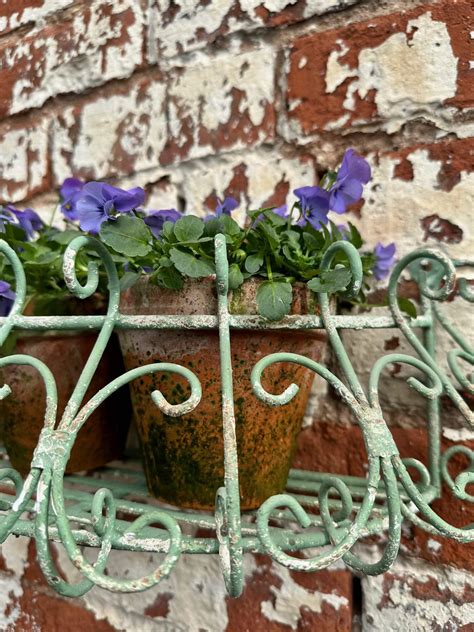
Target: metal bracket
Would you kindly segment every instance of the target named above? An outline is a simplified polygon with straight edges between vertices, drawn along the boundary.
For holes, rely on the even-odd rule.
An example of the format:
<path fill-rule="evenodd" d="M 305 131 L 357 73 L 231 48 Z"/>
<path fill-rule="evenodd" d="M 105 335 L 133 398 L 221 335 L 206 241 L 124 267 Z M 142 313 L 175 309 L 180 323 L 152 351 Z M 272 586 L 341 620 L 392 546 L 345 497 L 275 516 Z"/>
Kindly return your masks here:
<path fill-rule="evenodd" d="M 38 558 L 48 583 L 64 596 L 80 596 L 96 585 L 112 591 L 137 592 L 155 585 L 167 576 L 183 553 L 219 554 L 226 587 L 230 595 L 237 598 L 243 590 L 243 554 L 250 552 L 264 552 L 289 569 L 311 571 L 322 569 L 340 559 L 357 572 L 374 575 L 386 571 L 396 558 L 400 544 L 402 517 L 431 533 L 463 542 L 474 542 L 474 527 L 454 528 L 430 507 L 431 500 L 440 496 L 442 481 L 460 501 L 474 502 L 466 487 L 474 481 L 474 453 L 465 446 L 454 446 L 441 454 L 439 397 L 446 394 L 472 427 L 474 416 L 449 376 L 435 360 L 435 324 L 439 324 L 458 346 L 447 357 L 451 373 L 462 389 L 474 393 L 473 382 L 463 372 L 458 360 L 474 365 L 474 350 L 442 312 L 438 304 L 454 291 L 457 267 L 472 265 L 465 261 L 455 263 L 439 250 L 421 249 L 403 258 L 393 270 L 388 289 L 390 316 L 333 316 L 326 293 L 319 294 L 321 316 L 287 317 L 278 323 L 268 323 L 257 317 L 229 315 L 228 306 L 228 267 L 225 236 L 215 236 L 218 304 L 217 316 L 125 316 L 119 313 L 119 279 L 111 258 L 104 246 L 92 238 L 83 236 L 73 239 L 64 256 L 64 277 L 71 292 L 84 299 L 97 290 L 97 263 L 90 262 L 87 283 L 81 287 L 75 272 L 76 255 L 84 246 L 95 251 L 105 268 L 109 279 L 109 305 L 105 316 L 38 317 L 22 316 L 27 283 L 19 259 L 7 244 L 0 240 L 0 250 L 14 268 L 17 298 L 9 316 L 0 320 L 0 344 L 12 330 L 99 330 L 98 339 L 61 419 L 57 419 L 57 389 L 51 371 L 40 361 L 21 354 L 0 358 L 0 368 L 10 364 L 28 364 L 39 372 L 45 384 L 47 396 L 44 427 L 25 482 L 10 466 L 0 467 L 0 543 L 10 534 L 36 538 Z M 142 472 L 107 468 L 97 477 L 63 476 L 76 434 L 94 410 L 119 387 L 148 372 L 167 371 L 186 377 L 192 392 L 186 403 L 171 405 L 158 390 L 151 394 L 155 404 L 169 415 L 179 416 L 193 409 L 201 399 L 200 381 L 189 369 L 173 364 L 158 363 L 136 368 L 119 377 L 83 404 L 83 399 L 113 330 L 119 328 L 162 329 L 177 328 L 219 328 L 225 473 L 224 487 L 216 491 L 215 515 L 150 507 Z M 306 367 L 327 381 L 353 413 L 363 433 L 367 451 L 368 473 L 366 479 L 292 469 L 285 493 L 267 499 L 256 512 L 242 513 L 240 508 L 230 345 L 232 328 L 266 329 L 324 328 L 340 365 L 340 377 L 319 363 L 295 354 L 280 353 L 265 357 L 256 364 L 251 375 L 255 396 L 270 406 L 282 406 L 295 396 L 299 387 L 293 383 L 282 394 L 267 393 L 260 382 L 266 367 L 278 362 L 293 362 Z M 393 363 L 409 364 L 423 374 L 424 380 L 410 376 L 408 384 L 426 399 L 429 443 L 428 467 L 414 459 L 401 459 L 379 402 L 379 379 L 384 368 Z M 339 330 L 385 328 L 399 328 L 417 355 L 389 354 L 374 362 L 367 391 L 362 387 L 340 337 Z M 154 573 L 138 579 L 112 578 L 104 572 L 112 548 L 131 551 L 163 552 L 166 556 Z M 400 277 L 408 269 L 420 288 L 422 314 L 411 320 L 401 314 L 396 291 Z M 84 579 L 72 586 L 57 572 L 49 547 L 50 540 L 60 541 Z M 363 562 L 351 549 L 360 538 L 387 531 L 387 541 L 380 560 L 374 563 Z M 361 285 L 362 271 L 358 253 L 348 242 L 337 242 L 327 252 L 321 267 L 328 269 L 337 254 L 344 252 L 351 266 L 353 292 Z M 469 458 L 470 466 L 453 481 L 447 462 L 459 452 Z M 458 280 L 460 298 L 473 303 L 474 294 L 466 279 Z M 80 546 L 98 547 L 99 553 L 94 565 L 86 560 Z M 311 557 L 293 557 L 291 552 L 322 549 Z M 198 528 L 208 530 L 209 537 L 187 535 Z M 10 395 L 8 384 L 0 388 L 1 399 Z M 419 475 L 416 484 L 407 468 L 415 468 Z M 415 333 L 416 327 L 423 331 L 423 343 Z M 432 266 L 429 275 L 425 270 L 427 261 Z"/>

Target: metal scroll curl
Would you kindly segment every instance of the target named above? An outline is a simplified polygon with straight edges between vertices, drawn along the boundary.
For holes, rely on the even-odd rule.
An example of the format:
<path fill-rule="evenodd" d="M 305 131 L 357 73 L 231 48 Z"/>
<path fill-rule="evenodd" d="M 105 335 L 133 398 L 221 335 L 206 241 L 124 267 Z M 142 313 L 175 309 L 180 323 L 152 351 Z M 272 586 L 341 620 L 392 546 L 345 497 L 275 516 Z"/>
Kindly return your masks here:
<path fill-rule="evenodd" d="M 312 571 L 324 568 L 340 558 L 354 570 L 369 575 L 385 572 L 395 560 L 399 548 L 401 533 L 401 501 L 392 458 L 399 455 L 390 432 L 384 421 L 378 398 L 378 385 L 381 372 L 388 364 L 395 362 L 408 364 L 418 369 L 428 377 L 429 385 L 424 384 L 414 377 L 408 378 L 410 385 L 426 398 L 431 399 L 439 396 L 442 391 L 442 384 L 436 373 L 419 359 L 401 354 L 392 354 L 380 359 L 373 367 L 369 381 L 369 397 L 358 401 L 348 387 L 333 373 L 317 362 L 295 354 L 279 353 L 267 356 L 256 364 L 251 375 L 253 390 L 258 398 L 270 405 L 285 405 L 298 393 L 298 386 L 292 383 L 282 394 L 272 394 L 265 391 L 261 381 L 264 370 L 273 364 L 280 362 L 293 362 L 312 370 L 329 383 L 352 412 L 361 428 L 367 449 L 369 468 L 366 491 L 359 509 L 350 522 L 354 504 L 350 488 L 343 480 L 334 475 L 325 479 L 319 490 L 319 506 L 323 527 L 332 545 L 331 549 L 308 559 L 296 559 L 278 548 L 269 526 L 272 512 L 279 508 L 284 507 L 290 510 L 302 528 L 309 527 L 311 522 L 307 513 L 294 497 L 287 494 L 274 496 L 264 502 L 257 514 L 258 535 L 267 553 L 280 563 L 294 570 Z M 366 528 L 374 506 L 377 491 L 382 482 L 386 490 L 388 523 L 388 540 L 380 560 L 374 563 L 368 563 L 361 560 L 350 551 L 356 542 L 366 534 Z M 430 483 L 428 470 L 414 459 L 405 464 L 400 461 L 403 468 L 410 465 L 421 472 L 421 487 L 427 488 Z M 329 494 L 331 490 L 336 491 L 341 501 L 341 509 L 335 514 L 330 513 Z"/>
<path fill-rule="evenodd" d="M 471 541 L 474 536 L 471 529 L 457 529 L 440 518 L 430 507 L 423 492 L 431 486 L 430 473 L 423 464 L 413 459 L 402 460 L 383 417 L 378 395 L 380 374 L 387 365 L 394 362 L 407 364 L 421 371 L 428 380 L 427 384 L 414 377 L 408 377 L 408 384 L 430 402 L 436 402 L 443 392 L 447 392 L 467 419 L 472 422 L 472 414 L 451 384 L 448 378 L 421 344 L 400 311 L 396 291 L 399 278 L 406 267 L 413 261 L 421 258 L 434 260 L 443 267 L 443 284 L 436 287 L 426 283 L 421 286 L 422 295 L 430 300 L 442 300 L 447 298 L 454 288 L 455 270 L 450 260 L 438 251 L 422 250 L 404 258 L 396 267 L 391 277 L 389 287 L 389 302 L 394 320 L 420 355 L 420 359 L 402 354 L 390 354 L 378 360 L 371 371 L 367 396 L 359 381 L 340 338 L 329 309 L 328 294 L 320 293 L 321 316 L 347 385 L 324 367 L 306 358 L 292 354 L 274 354 L 263 359 L 253 368 L 252 383 L 256 396 L 269 405 L 285 405 L 298 393 L 298 385 L 292 384 L 281 394 L 267 393 L 261 383 L 262 372 L 274 362 L 295 362 L 312 370 L 329 383 L 352 412 L 362 430 L 367 449 L 369 468 L 366 492 L 359 510 L 350 523 L 346 523 L 353 506 L 351 491 L 344 481 L 336 477 L 326 478 L 319 491 L 319 505 L 322 524 L 332 544 L 332 548 L 311 558 L 300 560 L 288 555 L 278 547 L 273 538 L 269 523 L 273 511 L 283 506 L 290 510 L 302 528 L 307 527 L 312 523 L 305 511 L 295 498 L 287 494 L 277 495 L 264 502 L 257 515 L 258 534 L 264 548 L 275 560 L 292 569 L 310 571 L 322 568 L 341 558 L 356 571 L 366 574 L 376 574 L 386 571 L 394 561 L 400 545 L 402 515 L 433 533 L 446 535 L 465 542 Z M 378 562 L 369 564 L 360 560 L 350 550 L 363 533 L 373 509 L 376 490 L 382 481 L 386 491 L 388 522 L 388 538 L 382 557 Z M 352 292 L 360 287 L 361 271 L 360 260 L 356 250 L 347 242 L 338 242 L 329 249 L 323 261 L 322 269 L 328 269 L 336 254 L 342 252 L 347 256 L 353 277 Z M 462 452 L 471 458 L 471 469 L 451 482 L 451 487 L 460 498 L 469 499 L 466 486 L 474 480 L 472 469 L 472 454 L 467 448 Z M 340 495 L 342 510 L 336 515 L 330 515 L 328 499 L 330 488 Z M 460 357 L 469 360 L 468 352 L 465 348 L 451 356 L 451 365 Z M 420 482 L 415 484 L 409 474 L 407 467 L 415 468 L 420 476 Z M 400 496 L 400 488 L 406 492 L 412 504 L 408 505 Z M 415 514 L 412 507 L 421 513 L 424 519 Z"/>
<path fill-rule="evenodd" d="M 144 375 L 164 371 L 180 375 L 188 381 L 191 392 L 187 400 L 179 404 L 170 404 L 158 389 L 151 393 L 152 400 L 165 414 L 176 417 L 191 411 L 199 404 L 202 395 L 200 381 L 189 369 L 170 363 L 156 363 L 130 370 L 104 387 L 82 406 L 82 401 L 111 335 L 117 318 L 120 294 L 117 272 L 108 251 L 97 241 L 88 237 L 78 237 L 71 242 L 66 251 L 63 264 L 65 280 L 68 287 L 77 297 L 88 298 L 98 289 L 99 274 L 97 261 L 89 261 L 86 281 L 82 286 L 76 275 L 76 261 L 79 250 L 86 247 L 96 253 L 105 267 L 108 278 L 109 298 L 108 308 L 97 340 L 61 418 L 57 424 L 57 390 L 53 374 L 40 360 L 24 355 L 13 355 L 0 359 L 0 367 L 15 364 L 33 366 L 40 374 L 46 387 L 46 405 L 44 426 L 32 461 L 30 473 L 23 484 L 18 473 L 9 468 L 0 470 L 0 479 L 11 479 L 15 485 L 16 497 L 9 513 L 1 522 L 0 541 L 6 537 L 36 492 L 35 534 L 39 563 L 48 582 L 56 591 L 65 596 L 81 596 L 96 584 L 111 591 L 136 592 L 153 586 L 167 576 L 179 557 L 181 550 L 181 532 L 178 524 L 166 511 L 152 510 L 139 516 L 122 535 L 131 540 L 143 539 L 140 534 L 147 526 L 159 524 L 164 528 L 162 539 L 168 542 L 165 558 L 155 571 L 147 576 L 135 579 L 117 579 L 105 575 L 105 567 L 111 550 L 116 521 L 116 508 L 113 493 L 105 488 L 97 491 L 92 499 L 90 511 L 90 523 L 100 540 L 99 551 L 95 564 L 87 561 L 76 544 L 67 513 L 64 500 L 63 479 L 68 458 L 77 433 L 90 416 L 107 398 L 124 385 Z M 79 583 L 71 584 L 64 580 L 56 566 L 50 551 L 49 527 L 52 517 L 70 559 L 84 577 Z M 26 282 L 21 265 L 15 253 L 1 241 L 0 249 L 9 259 L 14 267 L 17 281 L 17 298 L 11 315 L 4 323 L 0 332 L 4 340 L 15 324 L 15 316 L 24 304 Z M 0 396 L 5 397 L 11 393 L 7 384 L 0 391 Z"/>
<path fill-rule="evenodd" d="M 448 333 L 461 343 L 464 353 L 462 358 L 472 363 L 474 361 L 473 350 L 468 344 L 441 315 L 440 311 L 436 307 L 436 302 L 447 300 L 453 293 L 456 283 L 456 269 L 454 264 L 446 254 L 439 250 L 433 249 L 419 249 L 402 258 L 396 265 L 389 280 L 388 297 L 390 310 L 397 325 L 422 360 L 436 372 L 442 382 L 444 391 L 460 412 L 470 426 L 474 426 L 474 415 L 453 385 L 449 377 L 436 362 L 430 353 L 416 336 L 400 309 L 398 299 L 398 291 L 399 281 L 405 269 L 410 268 L 418 283 L 420 291 L 422 297 L 430 302 L 439 321 Z M 460 376 L 460 372 L 457 366 L 458 355 L 451 356 L 451 363 L 455 368 L 455 375 Z M 427 262 L 431 264 L 434 271 L 431 275 L 423 272 L 423 267 Z"/>

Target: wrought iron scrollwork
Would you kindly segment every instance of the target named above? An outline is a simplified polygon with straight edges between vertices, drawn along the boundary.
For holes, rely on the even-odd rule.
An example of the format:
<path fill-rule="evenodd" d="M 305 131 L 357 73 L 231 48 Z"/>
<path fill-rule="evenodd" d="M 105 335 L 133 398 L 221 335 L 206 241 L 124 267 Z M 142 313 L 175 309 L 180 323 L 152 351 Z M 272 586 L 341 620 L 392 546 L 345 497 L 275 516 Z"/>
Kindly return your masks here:
<path fill-rule="evenodd" d="M 39 561 L 48 583 L 64 596 L 80 596 L 96 585 L 112 591 L 135 592 L 150 588 L 167 576 L 183 552 L 218 553 L 228 593 L 236 598 L 243 590 L 243 554 L 248 551 L 265 552 L 282 565 L 295 570 L 315 571 L 341 559 L 356 572 L 372 575 L 387 571 L 398 553 L 403 518 L 433 534 L 449 537 L 461 542 L 474 542 L 474 528 L 456 528 L 435 513 L 429 503 L 440 494 L 442 480 L 459 501 L 474 502 L 467 485 L 474 483 L 474 453 L 465 446 L 452 446 L 442 455 L 439 446 L 439 399 L 446 394 L 469 423 L 474 425 L 474 416 L 451 380 L 450 371 L 461 389 L 473 393 L 473 381 L 463 368 L 474 363 L 474 350 L 440 310 L 439 303 L 449 297 L 456 286 L 456 266 L 444 253 L 425 248 L 408 255 L 397 264 L 388 283 L 389 306 L 394 321 L 417 355 L 393 353 L 379 359 L 372 366 L 367 389 L 362 386 L 338 332 L 343 320 L 331 313 L 328 294 L 319 293 L 321 321 L 339 363 L 340 375 L 317 362 L 289 352 L 266 356 L 253 367 L 251 382 L 256 397 L 270 406 L 283 406 L 297 395 L 299 386 L 293 383 L 280 393 L 268 393 L 262 385 L 262 377 L 269 366 L 280 362 L 300 364 L 327 382 L 351 412 L 361 429 L 367 452 L 368 473 L 365 479 L 326 474 L 293 473 L 295 484 L 305 479 L 317 495 L 317 512 L 307 510 L 304 497 L 290 492 L 268 498 L 254 516 L 243 516 L 240 509 L 238 466 L 230 347 L 232 318 L 228 310 L 228 266 L 225 237 L 217 234 L 215 240 L 225 473 L 224 486 L 217 490 L 214 516 L 189 514 L 118 498 L 106 482 L 88 495 L 71 496 L 77 503 L 69 508 L 64 475 L 71 448 L 78 433 L 91 414 L 119 388 L 140 377 L 163 371 L 186 378 L 191 392 L 186 402 L 171 405 L 158 390 L 150 394 L 156 406 L 167 415 L 178 417 L 193 410 L 202 399 L 201 386 L 193 371 L 172 363 L 154 363 L 130 370 L 108 384 L 84 403 L 85 394 L 114 329 L 125 324 L 119 311 L 120 289 L 116 268 L 104 245 L 85 235 L 74 239 L 65 252 L 63 271 L 67 286 L 73 295 L 84 300 L 98 290 L 100 264 L 108 279 L 108 312 L 93 322 L 100 327 L 97 340 L 60 420 L 57 414 L 57 390 L 52 372 L 40 361 L 20 353 L 0 358 L 0 368 L 14 364 L 27 365 L 39 371 L 47 392 L 44 425 L 26 480 L 8 466 L 0 470 L 0 483 L 9 485 L 10 495 L 0 495 L 0 543 L 11 533 L 28 533 L 36 538 Z M 392 363 L 409 365 L 422 375 L 407 377 L 407 384 L 428 402 L 430 450 L 428 467 L 415 459 L 401 459 L 379 401 L 380 374 Z M 152 574 L 136 579 L 114 578 L 105 573 L 112 548 L 161 552 L 165 557 Z M 0 251 L 14 268 L 16 299 L 9 316 L 0 323 L 0 340 L 2 344 L 14 328 L 28 328 L 28 317 L 22 315 L 26 293 L 26 279 L 18 257 L 6 243 L 0 241 Z M 399 307 L 398 294 L 399 280 L 408 269 L 420 287 L 425 339 L 421 342 Z M 352 274 L 350 293 L 357 294 L 362 284 L 362 265 L 356 249 L 348 242 L 337 242 L 328 249 L 321 266 L 327 271 L 338 257 L 346 257 Z M 354 545 L 366 535 L 385 531 L 389 533 L 379 561 L 365 562 L 354 551 Z M 61 541 L 70 560 L 80 572 L 81 580 L 74 585 L 62 578 L 50 549 L 52 538 Z M 434 326 L 437 322 L 458 345 L 447 354 L 448 372 L 441 368 L 434 356 Z M 86 280 L 81 283 L 76 272 L 77 257 L 84 248 L 93 255 L 88 264 Z M 209 528 L 216 535 L 208 538 L 193 537 L 180 524 Z M 474 291 L 464 278 L 457 283 L 460 298 L 473 303 Z M 453 479 L 449 462 L 458 455 L 467 460 L 467 467 Z M 85 543 L 98 549 L 95 562 L 88 561 L 80 548 Z M 290 552 L 325 546 L 312 557 L 296 558 Z M 22 517 L 26 510 L 35 517 L 32 529 Z M 120 511 L 126 508 L 134 518 L 126 522 L 120 519 Z M 74 317 L 75 326 L 86 328 L 87 317 Z M 0 399 L 11 395 L 7 383 L 0 388 Z M 367 317 L 357 323 L 358 329 L 373 326 Z M 202 327 L 203 320 L 189 318 L 188 326 Z M 53 317 L 51 321 L 50 329 L 59 321 Z"/>

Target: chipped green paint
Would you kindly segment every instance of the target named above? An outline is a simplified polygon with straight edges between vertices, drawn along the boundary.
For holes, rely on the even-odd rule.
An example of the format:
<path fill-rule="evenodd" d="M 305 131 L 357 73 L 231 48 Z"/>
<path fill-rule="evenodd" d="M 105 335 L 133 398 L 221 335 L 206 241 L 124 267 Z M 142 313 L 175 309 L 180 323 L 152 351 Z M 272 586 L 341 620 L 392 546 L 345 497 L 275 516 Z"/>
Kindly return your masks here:
<path fill-rule="evenodd" d="M 108 274 L 110 298 L 106 316 L 24 317 L 26 279 L 18 259 L 9 246 L 0 240 L 0 249 L 15 271 L 17 298 L 9 316 L 0 320 L 0 343 L 4 342 L 12 330 L 99 330 L 97 341 L 63 415 L 58 420 L 56 385 L 51 371 L 41 361 L 19 354 L 0 358 L 0 367 L 15 364 L 32 366 L 41 376 L 47 392 L 44 426 L 25 482 L 0 453 L 0 543 L 10 534 L 36 538 L 39 563 L 49 584 L 64 596 L 81 596 L 95 585 L 116 592 L 139 592 L 155 585 L 170 573 L 181 554 L 218 554 L 229 595 L 239 597 L 243 588 L 242 560 L 246 552 L 264 552 L 292 570 L 316 571 L 340 559 L 358 573 L 377 574 L 388 570 L 399 550 L 402 517 L 428 532 L 464 542 L 474 542 L 474 529 L 453 527 L 429 506 L 441 493 L 442 481 L 463 502 L 474 502 L 467 486 L 474 482 L 474 453 L 463 445 L 454 446 L 441 455 L 439 397 L 446 394 L 472 426 L 474 417 L 448 375 L 436 362 L 434 326 L 441 325 L 457 346 L 447 357 L 450 370 L 462 389 L 473 393 L 472 377 L 465 376 L 461 363 L 474 365 L 474 350 L 444 315 L 438 303 L 447 298 L 455 285 L 456 267 L 472 265 L 465 261 L 452 262 L 441 251 L 421 249 L 400 260 L 389 282 L 389 316 L 331 314 L 328 295 L 319 294 L 320 315 L 289 316 L 277 323 L 264 322 L 260 317 L 241 314 L 238 295 L 228 307 L 228 267 L 224 236 L 215 236 L 218 308 L 216 314 L 201 316 L 121 315 L 118 277 L 107 249 L 90 237 L 78 237 L 69 245 L 64 258 L 64 277 L 72 294 L 85 299 L 97 289 L 98 263 L 90 262 L 87 283 L 81 287 L 75 274 L 75 260 L 80 248 L 94 249 Z M 189 384 L 185 389 L 179 384 L 170 390 L 171 402 L 158 389 L 151 393 L 152 402 L 170 419 L 193 411 L 200 402 L 203 387 L 191 368 L 161 361 L 131 369 L 102 388 L 85 405 L 82 401 L 112 332 L 118 329 L 217 329 L 219 333 L 222 430 L 224 445 L 224 483 L 216 492 L 215 514 L 151 506 L 142 470 L 128 463 L 108 467 L 90 476 L 64 476 L 66 464 L 77 434 L 92 412 L 121 386 L 159 372 L 164 382 L 178 375 Z M 324 329 L 338 358 L 341 376 L 305 356 L 292 353 L 278 353 L 265 356 L 252 368 L 251 385 L 256 398 L 268 406 L 283 406 L 296 396 L 300 386 L 291 383 L 282 393 L 268 393 L 261 382 L 269 366 L 284 362 L 304 366 L 328 382 L 352 412 L 361 428 L 367 450 L 368 472 L 367 479 L 291 469 L 285 493 L 269 497 L 256 512 L 242 512 L 240 506 L 236 427 L 241 421 L 242 401 L 234 401 L 231 356 L 231 330 L 291 330 Z M 389 364 L 407 364 L 420 372 L 425 379 L 410 377 L 407 383 L 427 400 L 429 467 L 414 459 L 401 460 L 379 403 L 379 377 Z M 367 390 L 362 386 L 340 338 L 339 329 L 399 328 L 419 357 L 392 353 L 374 362 Z M 139 578 L 114 578 L 105 573 L 111 549 L 163 553 L 164 558 L 152 574 Z M 420 287 L 422 313 L 414 319 L 404 318 L 397 304 L 398 279 L 408 269 Z M 385 531 L 389 532 L 381 559 L 370 563 L 360 560 L 351 549 L 359 539 Z M 352 245 L 341 241 L 328 249 L 322 265 L 327 269 L 343 250 L 352 269 L 352 291 L 357 292 L 361 279 L 360 259 Z M 60 541 L 83 578 L 75 585 L 61 578 L 50 550 L 50 541 Z M 468 458 L 470 466 L 454 479 L 450 475 L 449 461 L 459 453 Z M 465 279 L 457 280 L 461 298 L 473 303 L 474 295 Z M 90 563 L 81 552 L 82 545 L 99 549 L 95 563 Z M 311 557 L 295 558 L 290 553 L 325 547 Z M 0 387 L 1 399 L 12 396 L 8 384 Z M 419 473 L 416 484 L 408 471 L 409 467 Z M 433 273 L 426 273 L 426 261 L 431 262 Z M 414 332 L 422 329 L 422 342 Z"/>

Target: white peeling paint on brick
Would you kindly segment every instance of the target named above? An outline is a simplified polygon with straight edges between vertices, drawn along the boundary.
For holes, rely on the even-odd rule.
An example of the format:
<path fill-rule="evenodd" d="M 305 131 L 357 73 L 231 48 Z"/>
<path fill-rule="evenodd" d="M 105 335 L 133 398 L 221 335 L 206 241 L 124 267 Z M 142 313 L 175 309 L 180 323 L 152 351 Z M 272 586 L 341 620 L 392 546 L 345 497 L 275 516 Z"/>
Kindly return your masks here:
<path fill-rule="evenodd" d="M 181 168 L 170 172 L 172 182 L 176 182 L 187 204 L 186 211 L 200 215 L 207 214 L 209 209 L 203 207 L 203 202 L 212 195 L 222 199 L 235 174 L 235 170 L 241 165 L 245 165 L 245 174 L 248 179 L 248 188 L 242 199 L 240 207 L 235 213 L 236 219 L 242 223 L 245 221 L 245 213 L 248 208 L 255 208 L 264 203 L 274 192 L 276 184 L 283 180 L 289 183 L 289 191 L 288 202 L 293 201 L 292 190 L 297 187 L 314 183 L 314 170 L 310 162 L 304 162 L 297 159 L 278 157 L 274 152 L 261 149 L 251 153 L 239 153 L 225 154 L 218 157 L 181 165 Z"/>
<path fill-rule="evenodd" d="M 8 537 L 0 546 L 0 553 L 5 561 L 7 568 L 12 571 L 18 576 L 22 577 L 27 561 L 29 539 L 23 536 L 17 537 Z"/>
<path fill-rule="evenodd" d="M 13 128 L 6 132 L 0 140 L 0 182 L 0 199 L 12 201 L 20 200 L 28 196 L 32 190 L 40 185 L 43 179 L 47 174 L 47 163 L 48 133 L 49 123 L 43 120 L 39 122 L 34 129 L 22 128 Z"/>
<path fill-rule="evenodd" d="M 375 101 L 379 115 L 382 119 L 382 126 L 387 132 L 392 133 L 398 130 L 410 119 L 422 116 L 431 121 L 445 131 L 453 129 L 452 115 L 455 109 L 442 106 L 444 102 L 456 94 L 457 59 L 454 55 L 448 31 L 445 23 L 433 19 L 428 12 L 409 22 L 406 33 L 395 33 L 377 47 L 363 49 L 358 55 L 358 67 L 354 69 L 338 61 L 348 50 L 344 47 L 339 51 L 333 51 L 329 57 L 326 75 L 327 92 L 331 93 L 348 78 L 353 78 L 349 85 L 344 105 L 347 110 L 351 111 L 355 110 L 355 94 L 364 99 L 370 90 L 375 90 Z M 346 120 L 341 120 L 339 126 L 343 125 Z M 330 129 L 335 129 L 336 125 L 332 124 Z"/>
<path fill-rule="evenodd" d="M 474 229 L 472 207 L 474 196 L 474 173 L 461 172 L 460 181 L 449 191 L 440 190 L 438 178 L 443 162 L 430 158 L 427 149 L 418 149 L 407 156 L 413 167 L 414 180 L 404 180 L 395 177 L 395 168 L 399 161 L 388 156 L 382 156 L 377 164 L 372 160 L 372 178 L 364 195 L 365 201 L 361 219 L 350 219 L 359 227 L 368 245 L 373 246 L 378 242 L 396 241 L 399 254 L 405 254 L 420 246 L 440 247 L 439 243 L 431 238 L 423 242 L 424 233 L 419 222 L 424 217 L 434 214 L 453 222 L 463 230 L 463 241 L 441 247 L 446 249 L 452 257 L 468 258 L 474 250 Z"/>
<path fill-rule="evenodd" d="M 362 582 L 364 598 L 363 629 L 372 630 L 400 630 L 418 632 L 431 632 L 435 629 L 457 630 L 464 626 L 471 625 L 474 620 L 474 604 L 463 599 L 465 588 L 473 585 L 474 577 L 468 573 L 444 566 L 434 567 L 424 564 L 417 564 L 413 561 L 398 560 L 395 564 L 391 572 L 402 577 L 403 581 L 396 577 L 387 593 L 385 576 L 371 577 L 363 577 Z M 451 592 L 451 598 L 447 597 L 446 602 L 432 598 L 416 598 L 409 588 L 415 584 L 434 584 L 437 590 Z"/>
<path fill-rule="evenodd" d="M 198 56 L 195 61 L 184 68 L 182 74 L 174 77 L 169 90 L 170 102 L 168 115 L 171 135 L 180 147 L 189 142 L 189 132 L 192 136 L 192 144 L 188 158 L 200 157 L 209 153 L 210 146 L 199 139 L 201 130 L 213 133 L 232 119 L 232 107 L 238 98 L 235 91 L 242 95 L 239 105 L 240 114 L 248 113 L 251 125 L 258 127 L 262 125 L 266 111 L 266 105 L 274 101 L 274 85 L 273 81 L 275 57 L 273 49 L 268 46 L 263 46 L 252 52 L 237 54 L 222 53 L 211 58 L 207 56 Z M 183 119 L 189 119 L 191 130 L 183 128 Z M 244 145 L 239 139 L 232 144 L 236 149 Z M 259 137 L 263 141 L 266 136 L 265 130 L 261 130 Z"/>
<path fill-rule="evenodd" d="M 275 576 L 280 578 L 282 583 L 280 587 L 271 586 L 270 589 L 273 594 L 273 599 L 261 603 L 261 610 L 263 615 L 270 621 L 279 623 L 289 627 L 293 630 L 297 630 L 299 621 L 301 617 L 301 609 L 307 609 L 316 613 L 322 613 L 322 604 L 327 603 L 337 610 L 341 607 L 347 606 L 348 602 L 347 598 L 334 594 L 308 590 L 293 580 L 290 572 L 287 568 L 274 564 L 272 567 L 272 571 Z"/>
<path fill-rule="evenodd" d="M 19 606 L 12 607 L 12 600 L 21 597 L 23 590 L 20 581 L 26 565 L 27 560 L 29 539 L 25 537 L 9 537 L 0 546 L 0 554 L 3 558 L 8 571 L 12 573 L 4 573 L 0 571 L 0 630 L 12 630 L 16 620 L 20 614 Z"/>
<path fill-rule="evenodd" d="M 12 89 L 12 100 L 9 110 L 11 114 L 34 107 L 40 107 L 49 98 L 56 95 L 69 92 L 79 93 L 93 86 L 100 85 L 112 79 L 128 77 L 142 60 L 143 24 L 144 19 L 140 3 L 129 0 L 120 0 L 112 4 L 103 0 L 95 0 L 87 6 L 91 16 L 88 22 L 82 12 L 74 16 L 69 29 L 65 27 L 63 33 L 54 30 L 50 32 L 41 28 L 28 34 L 20 46 L 17 41 L 11 48 L 4 51 L 6 69 L 18 63 L 26 64 L 25 70 L 19 76 Z M 119 20 L 112 24 L 113 17 L 125 12 L 133 13 L 133 20 L 126 26 Z M 39 60 L 35 51 L 40 49 L 44 50 Z M 123 29 L 126 29 L 126 37 L 120 37 Z M 110 9 L 112 17 L 107 14 Z"/>
<path fill-rule="evenodd" d="M 143 91 L 140 84 L 133 85 L 128 94 L 109 95 L 86 104 L 76 118 L 74 105 L 61 112 L 61 119 L 53 123 L 53 170 L 57 182 L 83 169 L 94 178 L 110 177 L 111 173 L 147 170 L 158 164 L 160 154 L 166 142 L 166 122 L 163 110 L 165 87 L 163 83 L 154 80 Z M 125 164 L 120 165 L 121 156 Z"/>
<path fill-rule="evenodd" d="M 112 593 L 98 588 L 93 589 L 83 597 L 87 608 L 93 612 L 98 620 L 105 619 L 118 630 L 137 630 L 144 632 L 221 632 L 226 629 L 228 621 L 226 602 L 226 592 L 217 556 L 195 555 L 183 555 L 174 568 L 169 578 L 162 580 L 159 585 L 141 593 L 135 594 Z M 107 567 L 110 576 L 131 578 L 145 575 L 154 571 L 160 562 L 160 556 L 112 551 Z M 162 595 L 169 596 L 167 617 L 145 617 L 144 612 Z M 70 581 L 80 578 L 78 572 L 72 569 L 62 548 L 58 550 L 61 568 L 67 568 L 66 574 Z M 247 578 L 254 572 L 256 565 L 252 555 L 244 558 L 244 573 Z"/>
<path fill-rule="evenodd" d="M 150 21 L 150 35 L 155 43 L 149 52 L 151 61 L 156 62 L 162 57 L 171 58 L 182 52 L 192 51 L 205 48 L 217 33 L 232 34 L 240 31 L 251 32 L 266 25 L 266 21 L 264 17 L 266 13 L 277 15 L 285 10 L 295 6 L 300 0 L 231 0 L 219 0 L 204 4 L 196 0 L 181 1 L 177 6 L 177 11 L 171 19 L 167 14 L 172 3 L 168 0 L 156 0 L 152 4 L 152 17 Z M 306 0 L 303 10 L 298 20 L 305 19 L 356 4 L 360 0 Z"/>
<path fill-rule="evenodd" d="M 21 597 L 23 591 L 18 577 L 14 575 L 12 576 L 4 574 L 0 572 L 0 629 L 5 631 L 15 629 L 10 626 L 14 626 L 16 621 L 20 615 L 20 609 L 18 605 L 12 607 L 12 600 Z"/>
<path fill-rule="evenodd" d="M 0 18 L 0 33 L 12 30 L 29 23 L 40 22 L 52 14 L 72 5 L 75 0 L 43 0 L 38 7 L 37 2 L 30 2 L 31 6 L 27 6 L 21 11 L 12 11 L 7 15 Z M 8 3 L 10 0 L 4 0 L 4 3 Z"/>
<path fill-rule="evenodd" d="M 455 443 L 461 443 L 469 441 L 474 441 L 474 431 L 467 428 L 456 429 L 450 428 L 442 428 L 442 435 L 449 440 Z"/>

